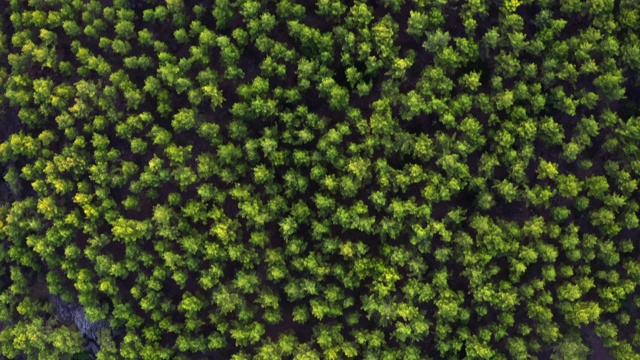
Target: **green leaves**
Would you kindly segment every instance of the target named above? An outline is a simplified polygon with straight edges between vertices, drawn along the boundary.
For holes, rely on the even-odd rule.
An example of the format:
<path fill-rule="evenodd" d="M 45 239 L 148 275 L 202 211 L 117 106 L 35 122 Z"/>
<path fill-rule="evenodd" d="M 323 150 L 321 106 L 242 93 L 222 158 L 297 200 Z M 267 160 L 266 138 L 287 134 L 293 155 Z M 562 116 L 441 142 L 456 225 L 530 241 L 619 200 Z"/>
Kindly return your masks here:
<path fill-rule="evenodd" d="M 81 334 L 66 326 L 55 326 L 58 324 L 45 324 L 42 319 L 36 319 L 31 322 L 21 322 L 4 330 L 0 336 L 4 339 L 3 343 L 7 345 L 2 347 L 2 354 L 10 358 L 15 357 L 22 352 L 31 356 L 58 358 L 68 357 L 83 350 Z"/>
<path fill-rule="evenodd" d="M 445 0 L 431 2 L 388 0 L 378 3 L 325 0 L 312 4 L 283 0 L 272 6 L 259 1 L 216 0 L 211 9 L 177 0 L 138 11 L 119 0 L 103 10 L 96 1 L 59 6 L 31 1 L 27 10 L 14 1 L 0 19 L 0 81 L 0 97 L 20 109 L 0 108 L 6 126 L 0 150 L 6 188 L 0 207 L 0 272 L 7 267 L 0 317 L 13 324 L 0 334 L 3 356 L 68 357 L 52 345 L 57 327 L 49 314 L 43 315 L 31 270 L 46 268 L 49 291 L 82 302 L 88 315 L 105 319 L 124 334 L 118 345 L 105 340 L 100 357 L 185 358 L 216 350 L 233 359 L 309 358 L 418 359 L 433 356 L 419 344 L 429 343 L 444 358 L 528 358 L 550 345 L 555 357 L 582 356 L 584 348 L 566 329 L 609 320 L 596 327 L 616 355 L 631 353 L 631 342 L 618 337 L 618 329 L 632 329 L 625 301 L 640 277 L 633 242 L 638 226 L 637 184 L 640 129 L 631 101 L 634 87 L 627 78 L 638 68 L 635 2 L 621 1 L 614 17 L 612 2 L 541 2 L 535 6 L 526 1 L 476 2 L 457 7 Z M 60 344 L 73 348 L 75 343 L 60 335 Z M 161 345 L 163 332 L 176 341 Z M 500 14 L 487 28 L 485 23 L 491 14 Z M 27 324 L 47 337 L 29 334 Z"/>
<path fill-rule="evenodd" d="M 263 325 L 257 322 L 254 322 L 248 325 L 236 327 L 230 330 L 231 338 L 234 339 L 237 346 L 246 346 L 257 343 L 265 332 L 265 329 Z"/>
<path fill-rule="evenodd" d="M 151 223 L 148 221 L 140 221 L 122 218 L 118 218 L 112 223 L 111 232 L 116 238 L 121 240 L 126 243 L 134 243 L 140 240 L 149 238 L 151 234 Z"/>
<path fill-rule="evenodd" d="M 182 300 L 178 306 L 178 309 L 186 313 L 194 313 L 199 311 L 204 305 L 204 303 L 189 292 L 185 292 L 182 297 Z"/>
<path fill-rule="evenodd" d="M 324 96 L 328 98 L 329 104 L 332 109 L 339 110 L 346 110 L 349 104 L 349 92 L 344 88 L 336 84 L 335 80 L 332 78 L 323 78 L 318 87 L 318 91 Z"/>

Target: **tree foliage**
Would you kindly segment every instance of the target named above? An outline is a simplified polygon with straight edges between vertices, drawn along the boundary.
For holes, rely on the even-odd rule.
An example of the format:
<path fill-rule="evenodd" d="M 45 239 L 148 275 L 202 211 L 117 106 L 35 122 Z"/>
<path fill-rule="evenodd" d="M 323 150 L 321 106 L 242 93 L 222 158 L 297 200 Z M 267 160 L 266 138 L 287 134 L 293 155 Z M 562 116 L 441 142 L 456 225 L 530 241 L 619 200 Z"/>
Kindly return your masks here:
<path fill-rule="evenodd" d="M 638 306 L 638 197 L 640 114 L 638 110 L 639 6 L 637 1 L 342 1 L 301 2 L 296 0 L 187 2 L 11 1 L 0 7 L 0 169 L 0 353 L 7 358 L 76 358 L 84 346 L 79 332 L 60 319 L 48 300 L 50 293 L 81 305 L 88 319 L 109 321 L 111 328 L 100 333 L 98 359 L 180 359 L 206 357 L 237 359 L 382 359 L 467 358 L 472 359 L 587 358 L 594 331 L 615 358 L 637 358 L 640 328 L 633 321 Z"/>

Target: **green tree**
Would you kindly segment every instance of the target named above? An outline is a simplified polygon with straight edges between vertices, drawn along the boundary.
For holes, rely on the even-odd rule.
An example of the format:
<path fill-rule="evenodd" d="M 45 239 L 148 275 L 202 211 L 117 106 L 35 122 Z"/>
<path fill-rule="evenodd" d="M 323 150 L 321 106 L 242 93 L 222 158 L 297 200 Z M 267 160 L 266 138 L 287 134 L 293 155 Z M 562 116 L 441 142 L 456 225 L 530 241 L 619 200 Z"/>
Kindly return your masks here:
<path fill-rule="evenodd" d="M 66 326 L 57 326 L 55 321 L 45 323 L 41 317 L 36 317 L 28 321 L 21 321 L 11 326 L 4 329 L 0 334 L 0 338 L 3 345 L 1 349 L 3 355 L 9 358 L 15 358 L 22 353 L 32 358 L 45 359 L 71 359 L 74 354 L 79 353 L 83 350 L 83 339 L 78 331 Z"/>
<path fill-rule="evenodd" d="M 112 233 L 115 237 L 124 241 L 125 242 L 135 242 L 142 239 L 148 239 L 151 234 L 150 232 L 152 228 L 150 221 L 141 221 L 129 219 L 121 218 L 117 218 L 112 224 Z"/>

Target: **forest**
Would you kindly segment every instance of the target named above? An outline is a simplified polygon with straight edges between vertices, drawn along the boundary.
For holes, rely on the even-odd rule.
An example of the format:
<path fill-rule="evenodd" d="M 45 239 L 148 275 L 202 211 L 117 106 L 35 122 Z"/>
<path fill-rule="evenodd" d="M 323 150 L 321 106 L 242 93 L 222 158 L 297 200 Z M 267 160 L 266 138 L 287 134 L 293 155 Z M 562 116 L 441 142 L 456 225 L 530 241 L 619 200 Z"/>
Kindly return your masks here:
<path fill-rule="evenodd" d="M 0 12 L 0 358 L 38 360 L 136 359 L 315 360 L 355 359 L 640 360 L 640 1 L 628 0 L 2 0 Z"/>

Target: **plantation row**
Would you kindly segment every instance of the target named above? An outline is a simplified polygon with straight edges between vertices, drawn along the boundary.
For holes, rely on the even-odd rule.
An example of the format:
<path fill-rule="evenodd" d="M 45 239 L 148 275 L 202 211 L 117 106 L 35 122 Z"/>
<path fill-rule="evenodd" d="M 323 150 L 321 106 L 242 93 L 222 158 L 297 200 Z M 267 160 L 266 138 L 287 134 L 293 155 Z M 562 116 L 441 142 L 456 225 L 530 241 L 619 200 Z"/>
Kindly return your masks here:
<path fill-rule="evenodd" d="M 0 130 L 0 159 L 4 175 L 0 223 L 0 354 L 8 358 L 61 359 L 83 356 L 84 341 L 76 326 L 57 317 L 50 296 L 83 306 L 89 321 L 109 323 L 95 338 L 101 346 L 96 359 L 533 359 L 640 358 L 640 251 L 637 247 L 640 163 L 640 83 L 640 4 L 634 0 L 531 0 L 235 1 L 11 0 L 0 12 L 0 107 L 5 125 Z"/>

